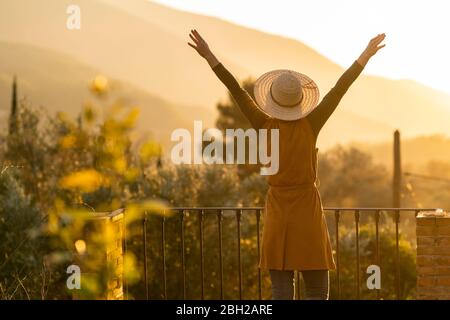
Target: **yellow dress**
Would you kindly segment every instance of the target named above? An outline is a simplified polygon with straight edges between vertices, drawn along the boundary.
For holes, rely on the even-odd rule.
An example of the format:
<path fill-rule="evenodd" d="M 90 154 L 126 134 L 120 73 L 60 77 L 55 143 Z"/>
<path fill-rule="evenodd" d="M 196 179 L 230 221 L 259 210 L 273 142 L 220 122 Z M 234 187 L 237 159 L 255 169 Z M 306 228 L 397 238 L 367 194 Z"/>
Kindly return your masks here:
<path fill-rule="evenodd" d="M 264 129 L 279 129 L 279 170 L 277 174 L 268 177 L 269 188 L 266 200 L 260 267 L 264 269 L 289 270 L 326 270 L 335 269 L 329 235 L 322 207 L 321 199 L 315 183 L 317 175 L 317 151 L 315 145 L 315 137 L 307 119 L 305 118 L 294 121 L 286 121 L 270 118 L 264 124 Z"/>

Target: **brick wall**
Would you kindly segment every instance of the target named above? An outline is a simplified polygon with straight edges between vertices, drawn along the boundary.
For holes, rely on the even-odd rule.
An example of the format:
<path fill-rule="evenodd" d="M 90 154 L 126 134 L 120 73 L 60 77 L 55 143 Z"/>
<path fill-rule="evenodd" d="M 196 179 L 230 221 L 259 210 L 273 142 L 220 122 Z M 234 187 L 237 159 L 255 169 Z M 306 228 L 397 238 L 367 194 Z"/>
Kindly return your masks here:
<path fill-rule="evenodd" d="M 417 225 L 416 229 L 417 241 L 417 299 L 450 300 L 450 213 L 435 211 L 437 212 L 421 212 L 417 217 Z"/>
<path fill-rule="evenodd" d="M 86 241 L 86 253 L 80 254 L 75 252 L 73 262 L 80 267 L 81 273 L 81 291 L 74 290 L 73 299 L 92 299 L 121 300 L 124 298 L 123 289 L 124 254 L 123 249 L 124 225 L 124 210 L 120 209 L 110 213 L 103 213 L 97 214 L 85 224 L 83 235 L 79 236 Z M 85 286 L 89 286 L 89 281 L 96 282 L 100 288 L 98 293 L 94 296 L 86 295 L 84 290 Z"/>
<path fill-rule="evenodd" d="M 110 230 L 108 231 L 112 233 L 111 241 L 108 243 L 106 255 L 107 262 L 113 269 L 108 280 L 106 298 L 109 300 L 123 300 L 123 282 L 124 260 L 123 243 L 124 231 L 123 210 L 119 210 L 108 215 L 107 220 Z"/>

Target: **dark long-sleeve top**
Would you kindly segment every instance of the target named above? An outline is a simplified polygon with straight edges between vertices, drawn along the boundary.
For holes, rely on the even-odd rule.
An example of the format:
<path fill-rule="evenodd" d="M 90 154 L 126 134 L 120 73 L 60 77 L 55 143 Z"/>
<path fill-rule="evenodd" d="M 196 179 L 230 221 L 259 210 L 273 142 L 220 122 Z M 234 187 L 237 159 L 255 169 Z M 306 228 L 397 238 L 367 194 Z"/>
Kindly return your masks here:
<path fill-rule="evenodd" d="M 316 137 L 317 137 L 321 129 L 334 111 L 344 95 L 351 85 L 362 72 L 363 68 L 356 60 L 349 69 L 345 71 L 334 86 L 324 97 L 315 109 L 306 117 L 310 124 Z M 220 63 L 212 69 L 217 76 L 228 89 L 235 100 L 240 109 L 255 129 L 261 129 L 269 116 L 258 108 L 256 103 L 246 90 L 242 88 L 230 72 Z"/>

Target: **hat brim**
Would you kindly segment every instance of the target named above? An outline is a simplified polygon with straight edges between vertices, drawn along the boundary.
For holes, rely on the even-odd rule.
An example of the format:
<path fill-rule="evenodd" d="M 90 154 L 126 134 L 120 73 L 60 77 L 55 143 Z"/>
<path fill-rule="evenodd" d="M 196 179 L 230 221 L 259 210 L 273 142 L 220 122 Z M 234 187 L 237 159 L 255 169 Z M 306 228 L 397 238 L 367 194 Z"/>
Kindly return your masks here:
<path fill-rule="evenodd" d="M 317 106 L 320 94 L 319 95 L 319 90 L 316 84 L 312 79 L 305 75 L 291 70 L 279 69 L 281 70 L 274 70 L 266 73 L 259 77 L 255 83 L 254 90 L 254 95 L 259 108 L 268 115 L 275 118 L 289 121 L 301 119 L 307 115 Z M 271 86 L 274 80 L 281 74 L 286 72 L 289 72 L 298 78 L 301 83 L 303 98 L 299 104 L 291 107 L 285 107 L 280 105 L 274 101 L 270 92 Z"/>

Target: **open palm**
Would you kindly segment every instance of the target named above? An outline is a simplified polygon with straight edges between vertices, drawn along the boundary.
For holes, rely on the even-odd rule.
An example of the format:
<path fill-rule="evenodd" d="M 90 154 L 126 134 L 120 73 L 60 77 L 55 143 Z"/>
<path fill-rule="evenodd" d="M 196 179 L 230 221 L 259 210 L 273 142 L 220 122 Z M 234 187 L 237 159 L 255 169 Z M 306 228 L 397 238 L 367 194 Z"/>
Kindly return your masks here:
<path fill-rule="evenodd" d="M 370 57 L 371 57 L 377 53 L 378 51 L 379 50 L 385 46 L 385 44 L 381 44 L 381 42 L 385 39 L 386 35 L 383 33 L 384 34 L 380 34 L 375 37 L 371 39 L 368 45 L 365 50 L 365 54 Z"/>
<path fill-rule="evenodd" d="M 211 52 L 207 43 L 195 29 L 190 31 L 192 32 L 189 35 L 189 36 L 193 42 L 193 43 L 188 42 L 188 45 L 195 49 L 198 53 L 198 54 L 204 58 L 205 58 L 212 53 Z"/>

